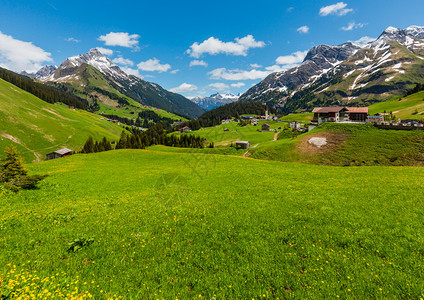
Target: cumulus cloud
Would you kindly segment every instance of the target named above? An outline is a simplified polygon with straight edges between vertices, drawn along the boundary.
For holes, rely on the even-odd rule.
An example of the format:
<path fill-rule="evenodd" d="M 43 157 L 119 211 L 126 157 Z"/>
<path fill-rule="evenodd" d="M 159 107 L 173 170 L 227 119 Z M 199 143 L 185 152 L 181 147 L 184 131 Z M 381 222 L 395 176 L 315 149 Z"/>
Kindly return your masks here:
<path fill-rule="evenodd" d="M 261 68 L 262 66 L 258 64 L 250 64 L 250 67 L 255 68 Z"/>
<path fill-rule="evenodd" d="M 369 36 L 366 36 L 362 37 L 358 40 L 352 42 L 360 45 L 364 45 L 372 42 L 376 40 L 376 38 L 368 37 Z"/>
<path fill-rule="evenodd" d="M 28 72 L 34 72 L 39 70 L 42 66 L 42 62 L 48 62 L 52 61 L 51 53 L 47 52 L 41 48 L 34 45 L 30 42 L 21 41 L 16 39 L 11 36 L 4 34 L 0 30 L 0 66 L 13 71 L 20 72 L 24 70 Z"/>
<path fill-rule="evenodd" d="M 296 52 L 295 52 L 290 55 L 284 56 L 280 56 L 276 59 L 276 63 L 280 65 L 282 65 L 297 64 L 303 62 L 303 61 L 306 56 L 308 52 L 309 51 L 298 51 Z"/>
<path fill-rule="evenodd" d="M 338 2 L 338 3 L 331 5 L 323 7 L 321 7 L 319 14 L 321 16 L 335 15 L 339 16 L 343 16 L 353 11 L 353 9 L 347 8 L 347 4 L 343 2 Z"/>
<path fill-rule="evenodd" d="M 182 83 L 181 85 L 175 88 L 170 89 L 169 91 L 176 93 L 180 93 L 189 92 L 199 89 L 195 85 L 186 83 Z"/>
<path fill-rule="evenodd" d="M 175 74 L 180 71 L 179 69 L 176 69 L 169 72 L 172 74 Z"/>
<path fill-rule="evenodd" d="M 130 68 L 128 67 L 121 67 L 122 70 L 126 73 L 130 75 L 133 75 L 138 77 L 142 79 L 144 78 L 142 77 L 144 76 L 140 75 L 139 70 Z"/>
<path fill-rule="evenodd" d="M 209 74 L 211 79 L 220 79 L 237 81 L 242 80 L 253 80 L 262 79 L 271 73 L 268 71 L 262 71 L 254 69 L 249 71 L 236 69 L 234 70 L 228 70 L 225 68 L 218 68 L 208 73 Z"/>
<path fill-rule="evenodd" d="M 297 32 L 304 34 L 310 33 L 309 32 L 310 28 L 309 27 L 305 25 L 306 26 L 302 26 L 297 29 Z"/>
<path fill-rule="evenodd" d="M 78 43 L 82 41 L 77 39 L 76 39 L 72 37 L 68 37 L 70 38 L 65 39 L 65 41 Z"/>
<path fill-rule="evenodd" d="M 119 57 L 112 60 L 115 64 L 117 64 L 127 66 L 133 66 L 134 64 L 134 62 L 132 60 L 123 58 L 124 57 L 120 56 Z"/>
<path fill-rule="evenodd" d="M 160 64 L 160 60 L 156 59 L 158 58 L 154 58 L 143 62 L 141 62 L 137 65 L 138 69 L 145 71 L 156 71 L 161 73 L 162 72 L 167 72 L 172 67 L 168 64 Z"/>
<path fill-rule="evenodd" d="M 228 90 L 229 88 L 229 86 L 227 84 L 223 83 L 214 83 L 207 85 L 215 90 L 220 91 Z"/>
<path fill-rule="evenodd" d="M 222 54 L 240 56 L 246 56 L 249 49 L 254 48 L 261 48 L 265 46 L 265 43 L 261 41 L 256 41 L 252 35 L 248 35 L 242 38 L 236 38 L 234 42 L 224 42 L 216 38 L 212 37 L 206 40 L 201 43 L 196 42 L 192 44 L 188 50 L 185 52 L 191 56 L 191 57 L 198 58 L 204 54 L 208 54 L 213 55 Z"/>
<path fill-rule="evenodd" d="M 113 50 L 105 48 L 99 47 L 95 48 L 104 55 L 110 56 L 113 55 Z"/>
<path fill-rule="evenodd" d="M 195 66 L 201 66 L 208 67 L 208 63 L 202 60 L 192 60 L 189 65 L 190 67 Z"/>
<path fill-rule="evenodd" d="M 245 86 L 245 83 L 241 82 L 237 82 L 239 83 L 235 83 L 231 84 L 231 87 L 234 87 L 239 88 Z"/>
<path fill-rule="evenodd" d="M 124 32 L 111 32 L 105 35 L 101 35 L 98 39 L 99 41 L 103 41 L 107 46 L 118 46 L 130 48 L 137 48 L 139 43 L 138 38 L 139 40 L 140 36 L 136 34 L 131 34 Z"/>
<path fill-rule="evenodd" d="M 360 23 L 351 22 L 346 26 L 341 27 L 342 30 L 346 31 L 350 31 L 355 29 L 362 28 L 368 24 Z"/>

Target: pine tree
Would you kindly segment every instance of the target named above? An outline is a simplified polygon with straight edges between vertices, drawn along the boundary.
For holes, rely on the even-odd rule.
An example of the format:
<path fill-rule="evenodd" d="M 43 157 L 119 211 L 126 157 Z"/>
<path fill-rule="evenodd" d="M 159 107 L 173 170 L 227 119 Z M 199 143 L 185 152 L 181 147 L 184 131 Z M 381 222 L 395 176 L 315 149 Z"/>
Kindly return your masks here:
<path fill-rule="evenodd" d="M 28 175 L 28 171 L 24 167 L 22 158 L 16 148 L 12 145 L 11 147 L 7 147 L 5 151 L 6 157 L 1 160 L 0 169 L 0 183 L 4 183 L 5 187 L 13 191 L 17 191 L 21 188 L 28 189 L 35 188 L 37 183 L 48 176 L 46 175 Z"/>
<path fill-rule="evenodd" d="M 18 151 L 12 144 L 11 147 L 7 147 L 5 153 L 7 158 L 1 159 L 2 162 L 0 166 L 0 182 L 8 182 L 14 178 L 27 175 L 27 171 L 23 165 L 23 160 Z"/>
<path fill-rule="evenodd" d="M 93 140 L 94 139 L 90 136 L 83 147 L 82 151 L 80 152 L 83 153 L 94 153 L 95 151 L 95 146 Z"/>

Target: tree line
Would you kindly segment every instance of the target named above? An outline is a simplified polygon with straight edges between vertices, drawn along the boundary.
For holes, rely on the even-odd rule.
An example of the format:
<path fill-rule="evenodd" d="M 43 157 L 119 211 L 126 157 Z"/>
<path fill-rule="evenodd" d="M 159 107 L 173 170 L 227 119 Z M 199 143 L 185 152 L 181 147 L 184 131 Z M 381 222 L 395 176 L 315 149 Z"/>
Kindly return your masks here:
<path fill-rule="evenodd" d="M 122 132 L 119 140 L 116 144 L 115 149 L 112 145 L 115 143 L 108 141 L 105 137 L 100 141 L 94 142 L 93 138 L 90 136 L 79 153 L 93 153 L 107 151 L 117 149 L 144 149 L 147 147 L 155 145 L 162 145 L 174 147 L 189 148 L 204 148 L 206 139 L 201 137 L 190 134 L 176 135 L 169 135 L 168 136 L 161 123 L 157 123 L 147 130 L 143 131 L 133 128 L 127 128 L 131 133 Z M 214 144 L 210 144 L 207 146 L 213 148 Z"/>

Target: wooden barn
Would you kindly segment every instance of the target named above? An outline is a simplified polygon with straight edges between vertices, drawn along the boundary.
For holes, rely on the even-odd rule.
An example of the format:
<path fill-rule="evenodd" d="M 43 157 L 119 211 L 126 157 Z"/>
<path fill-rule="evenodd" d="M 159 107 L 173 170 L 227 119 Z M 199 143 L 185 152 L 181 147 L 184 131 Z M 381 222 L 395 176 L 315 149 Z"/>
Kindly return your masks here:
<path fill-rule="evenodd" d="M 58 158 L 67 157 L 71 155 L 72 154 L 72 150 L 66 148 L 62 148 L 62 149 L 46 154 L 46 160 L 49 160 Z"/>

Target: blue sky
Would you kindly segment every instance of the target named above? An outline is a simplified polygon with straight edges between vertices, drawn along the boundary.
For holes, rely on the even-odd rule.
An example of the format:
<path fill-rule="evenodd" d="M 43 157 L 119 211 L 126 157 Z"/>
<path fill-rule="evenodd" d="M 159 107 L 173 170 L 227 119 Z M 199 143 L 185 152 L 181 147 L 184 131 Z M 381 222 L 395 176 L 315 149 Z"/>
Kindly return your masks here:
<path fill-rule="evenodd" d="M 68 57 L 87 52 L 92 48 L 98 47 L 125 70 L 189 97 L 209 95 L 217 91 L 223 92 L 242 93 L 273 71 L 286 69 L 301 62 L 307 50 L 318 44 L 338 45 L 349 40 L 356 41 L 364 37 L 376 38 L 389 26 L 405 28 L 411 25 L 423 25 L 424 0 L 386 1 L 379 0 L 333 1 L 221 1 L 111 1 L 1 0 L 0 5 L 0 65 L 19 72 L 23 69 L 31 71 L 45 64 L 59 64 Z"/>

